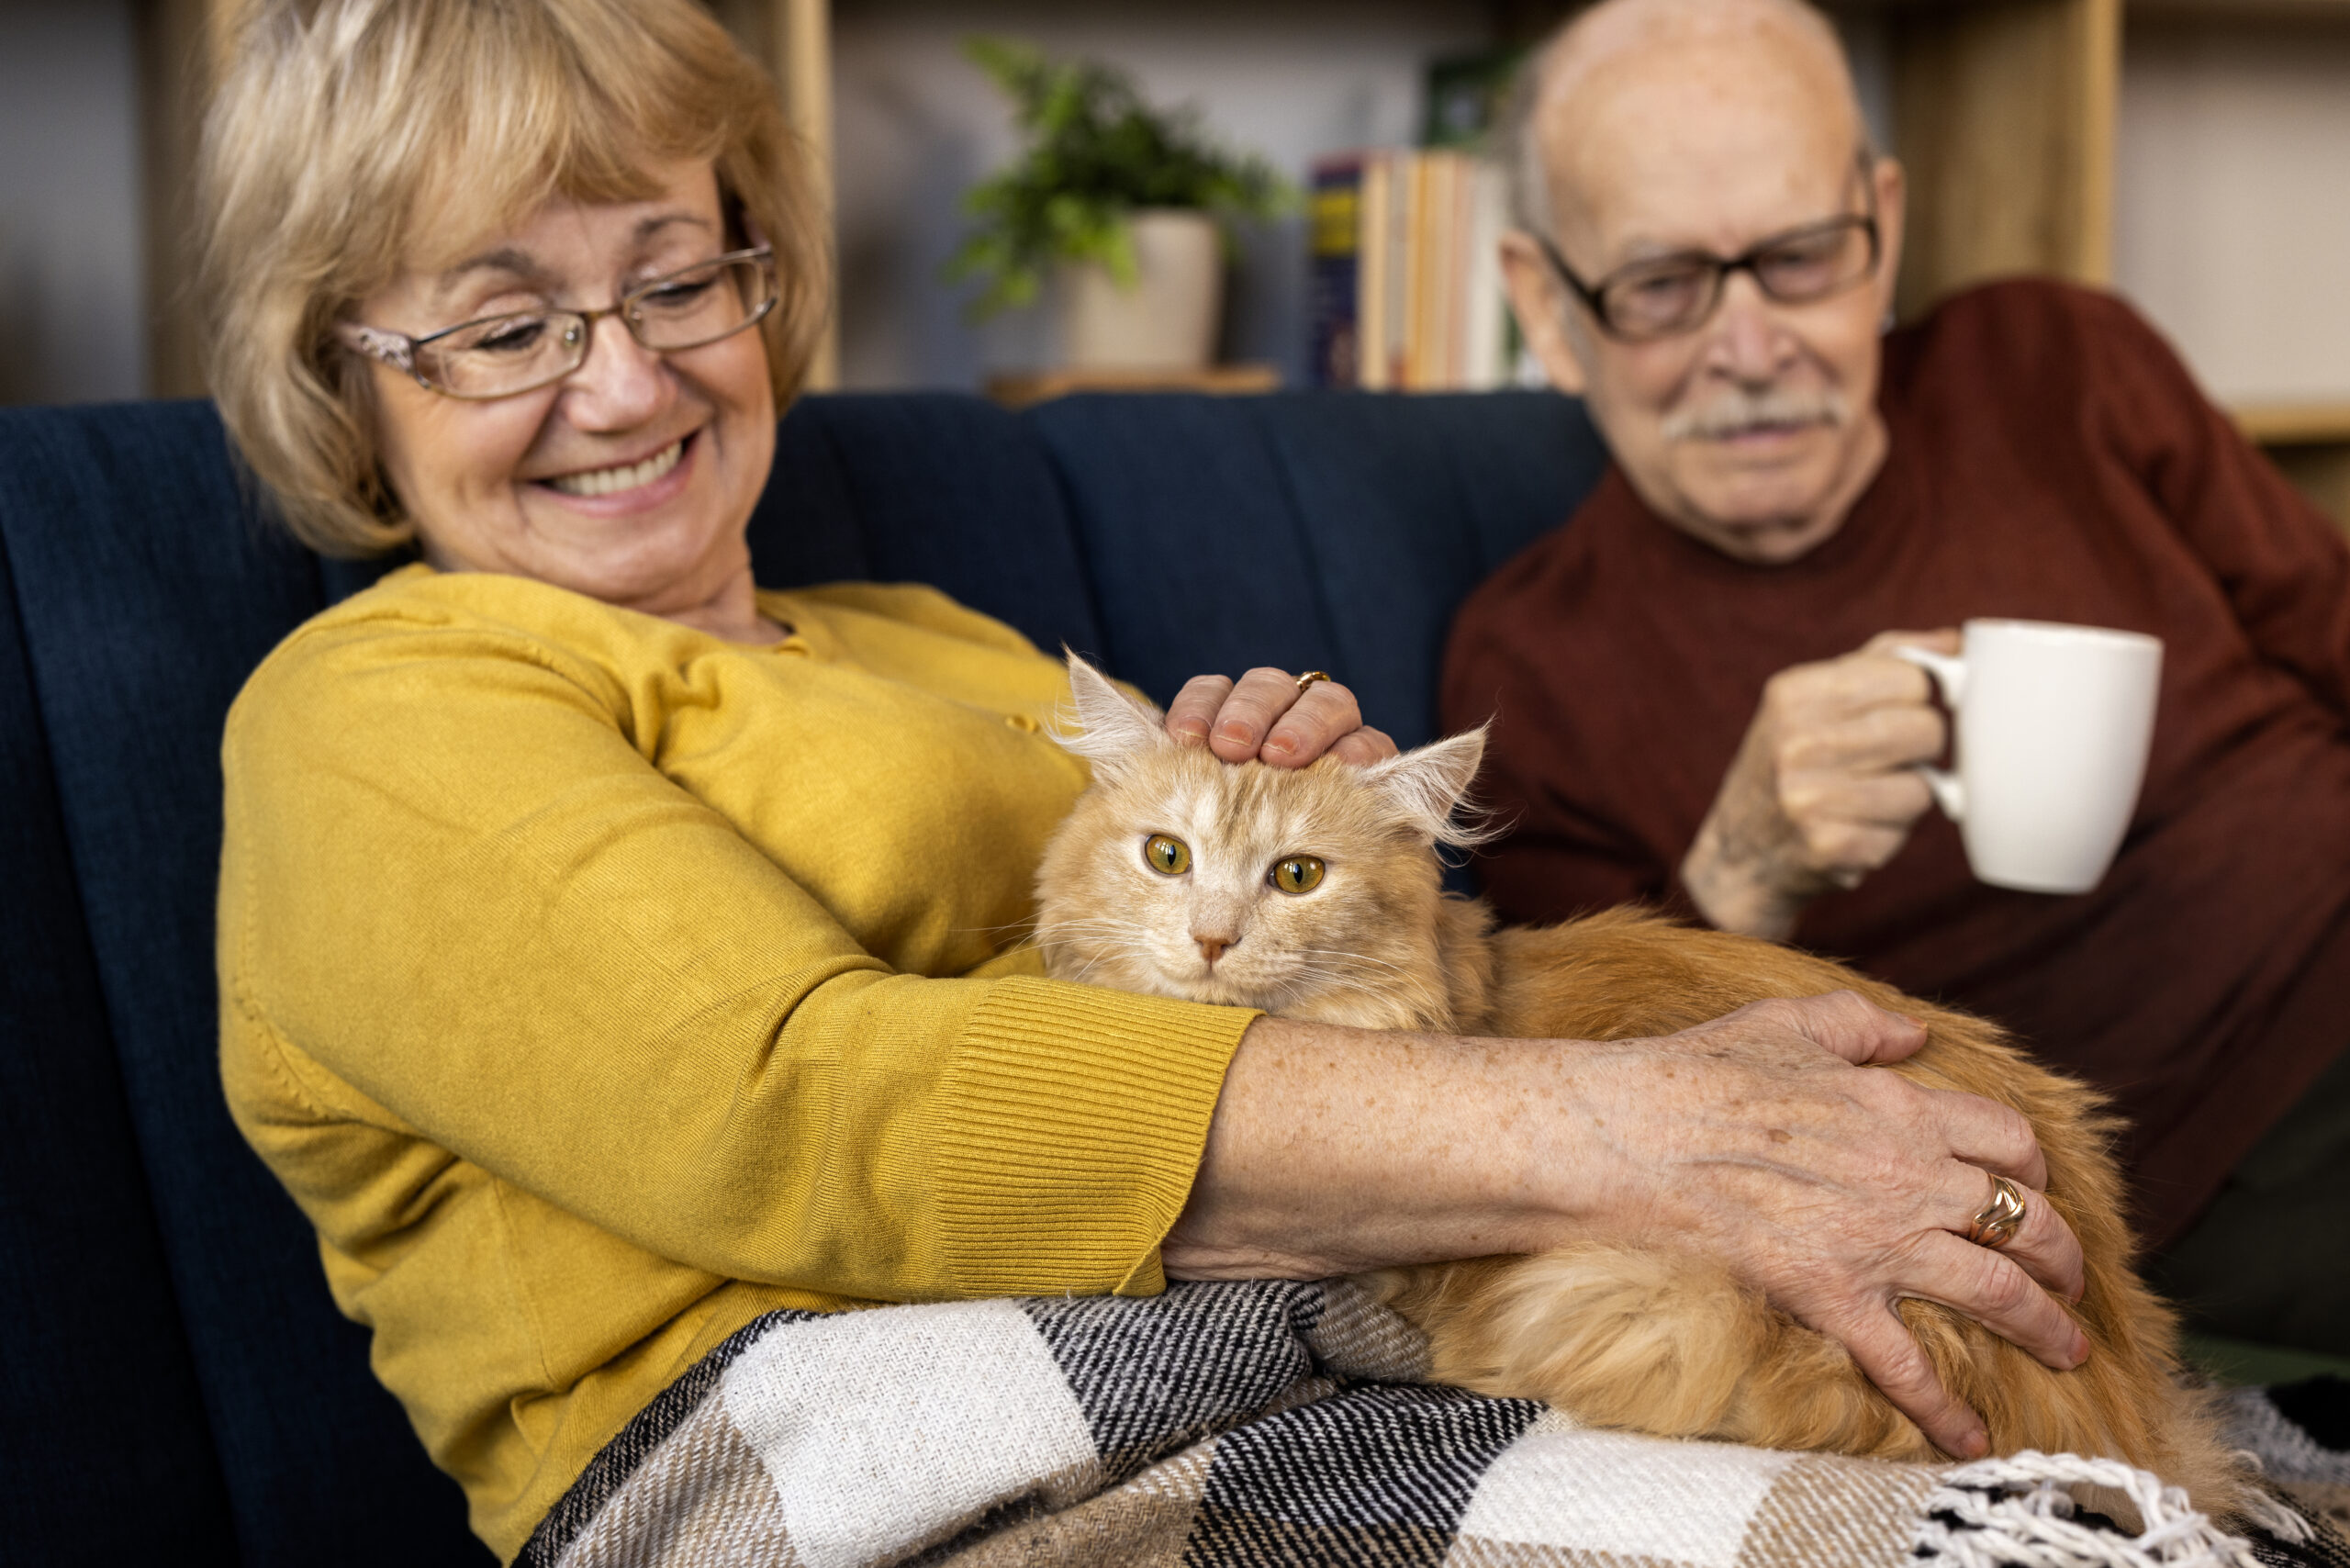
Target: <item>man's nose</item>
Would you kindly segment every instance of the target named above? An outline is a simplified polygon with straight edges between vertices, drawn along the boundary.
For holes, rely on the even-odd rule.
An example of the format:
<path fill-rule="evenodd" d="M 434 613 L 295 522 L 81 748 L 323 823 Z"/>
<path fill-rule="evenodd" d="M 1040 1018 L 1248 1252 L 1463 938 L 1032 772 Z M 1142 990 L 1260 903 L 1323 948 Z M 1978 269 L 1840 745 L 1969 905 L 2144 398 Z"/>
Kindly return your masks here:
<path fill-rule="evenodd" d="M 592 430 L 623 430 L 643 424 L 658 413 L 673 392 L 672 376 L 661 356 L 640 344 L 617 316 L 604 316 L 591 323 L 588 356 L 565 382 L 569 415 L 575 424 Z"/>
<path fill-rule="evenodd" d="M 1791 354 L 1793 344 L 1774 307 L 1754 278 L 1743 271 L 1729 275 L 1712 326 L 1716 363 L 1737 380 L 1752 383 L 1774 380 Z"/>

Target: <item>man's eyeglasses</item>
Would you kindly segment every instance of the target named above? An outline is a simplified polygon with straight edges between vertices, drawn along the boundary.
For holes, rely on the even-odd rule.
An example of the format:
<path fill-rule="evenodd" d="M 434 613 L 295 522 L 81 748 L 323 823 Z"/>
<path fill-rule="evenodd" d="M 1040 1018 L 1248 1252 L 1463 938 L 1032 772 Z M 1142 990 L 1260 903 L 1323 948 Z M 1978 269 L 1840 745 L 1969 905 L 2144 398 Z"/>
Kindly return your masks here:
<path fill-rule="evenodd" d="M 1627 342 L 1651 341 L 1695 330 L 1711 318 L 1731 273 L 1748 272 L 1769 298 L 1790 305 L 1812 302 L 1846 291 L 1874 274 L 1881 257 L 1881 238 L 1874 213 L 1848 215 L 1797 228 L 1766 238 L 1732 258 L 1701 251 L 1682 252 L 1631 263 L 1590 285 L 1579 278 L 1547 235 L 1533 235 L 1548 261 L 1609 335 Z"/>
<path fill-rule="evenodd" d="M 350 322 L 338 324 L 337 335 L 350 349 L 395 367 L 431 390 L 463 399 L 493 399 L 532 391 L 568 376 L 585 362 L 595 320 L 617 316 L 638 343 L 652 353 L 671 353 L 699 347 L 745 330 L 767 316 L 778 301 L 772 252 L 760 247 L 723 254 L 631 288 L 613 306 L 593 310 L 533 310 L 483 318 L 417 338 Z"/>

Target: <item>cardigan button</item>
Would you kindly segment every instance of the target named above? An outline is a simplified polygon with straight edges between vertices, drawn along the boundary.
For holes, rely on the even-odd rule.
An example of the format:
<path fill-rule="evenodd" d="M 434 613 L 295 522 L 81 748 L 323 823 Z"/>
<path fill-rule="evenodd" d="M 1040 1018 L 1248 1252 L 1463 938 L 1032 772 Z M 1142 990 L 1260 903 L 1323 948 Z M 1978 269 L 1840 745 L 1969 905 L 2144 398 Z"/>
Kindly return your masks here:
<path fill-rule="evenodd" d="M 1004 722 L 1009 726 L 1023 733 L 1035 734 L 1040 729 L 1039 722 L 1032 716 L 1024 713 L 1015 713 L 1005 716 Z"/>

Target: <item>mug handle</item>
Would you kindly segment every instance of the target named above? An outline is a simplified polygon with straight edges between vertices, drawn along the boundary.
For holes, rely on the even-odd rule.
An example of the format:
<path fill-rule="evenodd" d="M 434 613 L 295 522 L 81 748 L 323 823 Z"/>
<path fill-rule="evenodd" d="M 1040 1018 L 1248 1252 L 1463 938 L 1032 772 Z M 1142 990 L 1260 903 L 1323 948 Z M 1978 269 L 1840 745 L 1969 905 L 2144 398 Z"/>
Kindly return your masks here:
<path fill-rule="evenodd" d="M 1925 670 L 1939 686 L 1944 703 L 1955 712 L 1963 702 L 1968 670 L 1964 659 L 1915 646 L 1897 645 L 1886 651 Z M 1915 770 L 1925 780 L 1942 812 L 1953 822 L 1964 821 L 1964 793 L 1963 782 L 1954 772 L 1919 764 Z"/>

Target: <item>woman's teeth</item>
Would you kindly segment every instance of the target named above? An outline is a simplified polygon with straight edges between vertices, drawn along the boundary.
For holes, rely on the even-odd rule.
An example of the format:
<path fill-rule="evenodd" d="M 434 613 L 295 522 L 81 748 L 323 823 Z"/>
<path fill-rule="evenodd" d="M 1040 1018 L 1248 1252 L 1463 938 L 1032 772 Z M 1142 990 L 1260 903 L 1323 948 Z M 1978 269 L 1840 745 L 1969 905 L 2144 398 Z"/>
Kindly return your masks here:
<path fill-rule="evenodd" d="M 565 494 L 582 497 L 595 497 L 621 492 L 652 483 L 671 470 L 681 458 L 684 443 L 682 439 L 639 464 L 563 476 L 547 481 L 551 487 Z"/>

